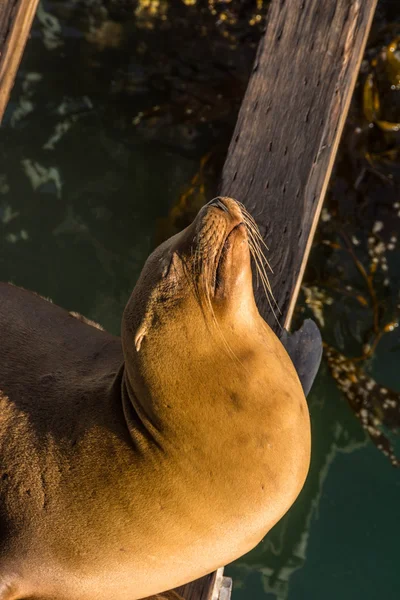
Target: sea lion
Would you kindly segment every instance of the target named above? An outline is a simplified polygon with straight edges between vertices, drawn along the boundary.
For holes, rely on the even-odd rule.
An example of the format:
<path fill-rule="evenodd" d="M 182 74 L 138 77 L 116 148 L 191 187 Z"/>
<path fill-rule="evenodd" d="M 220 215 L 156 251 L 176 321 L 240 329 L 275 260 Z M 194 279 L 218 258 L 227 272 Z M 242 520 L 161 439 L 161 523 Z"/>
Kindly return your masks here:
<path fill-rule="evenodd" d="M 290 507 L 304 484 L 310 461 L 310 424 L 306 401 L 297 373 L 284 347 L 259 314 L 253 296 L 250 250 L 254 248 L 255 230 L 244 211 L 233 199 L 217 198 L 203 208 L 190 226 L 158 247 L 148 259 L 124 311 L 121 340 L 32 293 L 5 283 L 0 285 L 0 599 L 109 600 L 133 600 L 158 594 L 206 574 L 251 550 Z"/>

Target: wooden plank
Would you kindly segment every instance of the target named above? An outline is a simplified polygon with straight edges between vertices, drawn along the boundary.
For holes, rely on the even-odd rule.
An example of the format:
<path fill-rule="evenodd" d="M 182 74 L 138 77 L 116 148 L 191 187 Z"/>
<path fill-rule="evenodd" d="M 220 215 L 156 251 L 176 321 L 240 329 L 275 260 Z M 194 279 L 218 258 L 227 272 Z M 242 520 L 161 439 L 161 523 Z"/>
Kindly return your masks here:
<path fill-rule="evenodd" d="M 229 577 L 223 577 L 221 583 L 218 593 L 218 595 L 212 600 L 230 600 L 231 596 L 233 582 L 231 578 Z"/>
<path fill-rule="evenodd" d="M 377 0 L 272 0 L 265 35 L 261 42 L 223 170 L 219 194 L 239 199 L 253 215 L 270 250 L 268 258 L 275 272 L 270 278 L 273 291 L 281 312 L 279 318 L 281 325 L 289 327 L 311 245 L 358 73 Z M 260 312 L 277 333 L 280 329 L 263 295 L 256 291 L 256 299 Z M 196 600 L 207 598 L 208 578 L 196 581 L 197 596 L 189 596 L 186 587 L 180 589 L 184 598 Z M 223 584 L 221 579 L 217 600 L 230 600 L 232 583 Z"/>
<path fill-rule="evenodd" d="M 232 588 L 232 579 L 228 577 L 224 577 L 223 574 L 224 569 L 220 568 L 215 572 L 195 581 L 175 589 L 178 594 L 186 600 L 230 600 Z"/>
<path fill-rule="evenodd" d="M 1 122 L 22 56 L 29 33 L 38 2 L 38 0 L 0 0 L 0 122 Z"/>
<path fill-rule="evenodd" d="M 219 570 L 202 578 L 178 588 L 175 590 L 186 600 L 214 600 L 216 585 L 218 585 L 222 577 L 222 572 Z"/>
<path fill-rule="evenodd" d="M 345 121 L 377 0 L 272 0 L 266 33 L 259 46 L 258 53 L 223 170 L 220 194 L 239 199 L 254 216 L 270 250 L 267 256 L 275 273 L 269 278 L 281 312 L 280 323 L 288 327 L 290 323 L 343 127 Z M 280 330 L 263 296 L 259 292 L 256 298 L 260 311 L 275 331 Z"/>

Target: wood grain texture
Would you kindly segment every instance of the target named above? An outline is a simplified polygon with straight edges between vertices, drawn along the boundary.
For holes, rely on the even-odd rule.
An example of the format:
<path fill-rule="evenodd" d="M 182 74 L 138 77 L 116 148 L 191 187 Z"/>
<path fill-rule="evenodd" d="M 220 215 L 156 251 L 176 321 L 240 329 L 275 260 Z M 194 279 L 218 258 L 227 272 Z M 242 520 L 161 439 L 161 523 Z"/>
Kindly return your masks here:
<path fill-rule="evenodd" d="M 281 311 L 280 322 L 289 326 L 337 149 L 354 87 L 377 0 L 272 0 L 266 33 L 260 44 L 253 71 L 242 105 L 223 171 L 220 193 L 240 200 L 255 218 L 269 248 L 268 257 L 274 272 L 270 279 L 274 294 Z M 261 291 L 256 291 L 256 298 L 261 314 L 277 332 L 278 326 Z"/>
<path fill-rule="evenodd" d="M 232 587 L 233 583 L 231 578 L 227 577 L 223 577 L 222 580 L 220 588 L 219 593 L 216 600 L 230 600 L 231 598 Z"/>
<path fill-rule="evenodd" d="M 215 592 L 217 586 L 219 587 L 222 577 L 222 570 L 219 570 L 202 578 L 178 588 L 175 590 L 186 600 L 218 600 L 219 596 L 219 591 Z"/>
<path fill-rule="evenodd" d="M 38 2 L 38 0 L 0 0 L 0 123 L 3 116 L 15 78 L 16 74 L 29 33 Z"/>

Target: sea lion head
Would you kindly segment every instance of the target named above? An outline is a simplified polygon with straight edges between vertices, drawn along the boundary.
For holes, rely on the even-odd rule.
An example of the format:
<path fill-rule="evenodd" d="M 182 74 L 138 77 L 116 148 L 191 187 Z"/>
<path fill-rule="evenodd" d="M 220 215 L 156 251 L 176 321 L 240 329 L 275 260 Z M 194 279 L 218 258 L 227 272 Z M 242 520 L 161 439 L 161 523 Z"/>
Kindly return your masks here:
<path fill-rule="evenodd" d="M 224 371 L 240 373 L 235 395 L 242 396 L 247 385 L 247 396 L 255 386 L 255 393 L 259 394 L 259 386 L 279 376 L 281 363 L 292 379 L 299 383 L 293 366 L 275 335 L 258 312 L 253 293 L 251 255 L 257 260 L 261 253 L 257 239 L 261 238 L 255 223 L 242 205 L 233 199 L 218 196 L 201 209 L 191 225 L 159 246 L 148 258 L 124 312 L 122 326 L 122 338 L 127 374 L 135 393 L 149 393 L 149 385 L 157 395 L 179 394 L 183 381 L 193 381 L 186 391 L 190 395 L 197 393 L 196 380 L 207 375 L 211 396 L 221 386 Z M 273 373 L 265 367 L 271 364 L 271 352 L 275 355 Z"/>
<path fill-rule="evenodd" d="M 122 334 L 125 353 L 130 357 L 128 362 L 136 363 L 145 352 L 145 346 L 157 345 L 157 339 L 164 338 L 160 343 L 165 343 L 165 331 L 171 329 L 171 322 L 175 322 L 175 326 L 187 334 L 185 345 L 195 341 L 196 346 L 210 346 L 210 338 L 217 336 L 220 343 L 228 332 L 224 329 L 231 330 L 238 327 L 250 328 L 253 321 L 259 317 L 253 294 L 249 239 L 249 219 L 243 208 L 234 199 L 217 197 L 202 208 L 190 226 L 161 244 L 150 256 L 145 264 L 140 277 L 124 312 Z"/>

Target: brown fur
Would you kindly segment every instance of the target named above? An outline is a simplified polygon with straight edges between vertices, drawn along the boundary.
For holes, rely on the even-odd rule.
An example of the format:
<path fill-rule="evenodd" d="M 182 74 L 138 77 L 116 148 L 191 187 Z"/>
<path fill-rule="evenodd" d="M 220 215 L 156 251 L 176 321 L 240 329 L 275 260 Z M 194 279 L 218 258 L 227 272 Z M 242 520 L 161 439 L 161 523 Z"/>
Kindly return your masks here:
<path fill-rule="evenodd" d="M 74 311 L 70 311 L 69 314 L 73 317 L 87 324 L 100 330 L 104 330 L 104 328 L 99 324 L 92 320 L 85 317 L 79 313 Z"/>
<path fill-rule="evenodd" d="M 283 347 L 259 315 L 253 298 L 249 252 L 239 207 L 231 200 L 223 199 L 228 211 L 206 206 L 188 229 L 163 244 L 148 260 L 126 308 L 122 324 L 122 340 L 70 316 L 68 312 L 24 290 L 3 283 L 0 287 L 0 599 L 14 600 L 25 598 L 64 600 L 133 600 L 157 594 L 197 578 L 251 550 L 289 507 L 302 487 L 308 469 L 310 448 L 308 411 L 297 375 Z"/>

